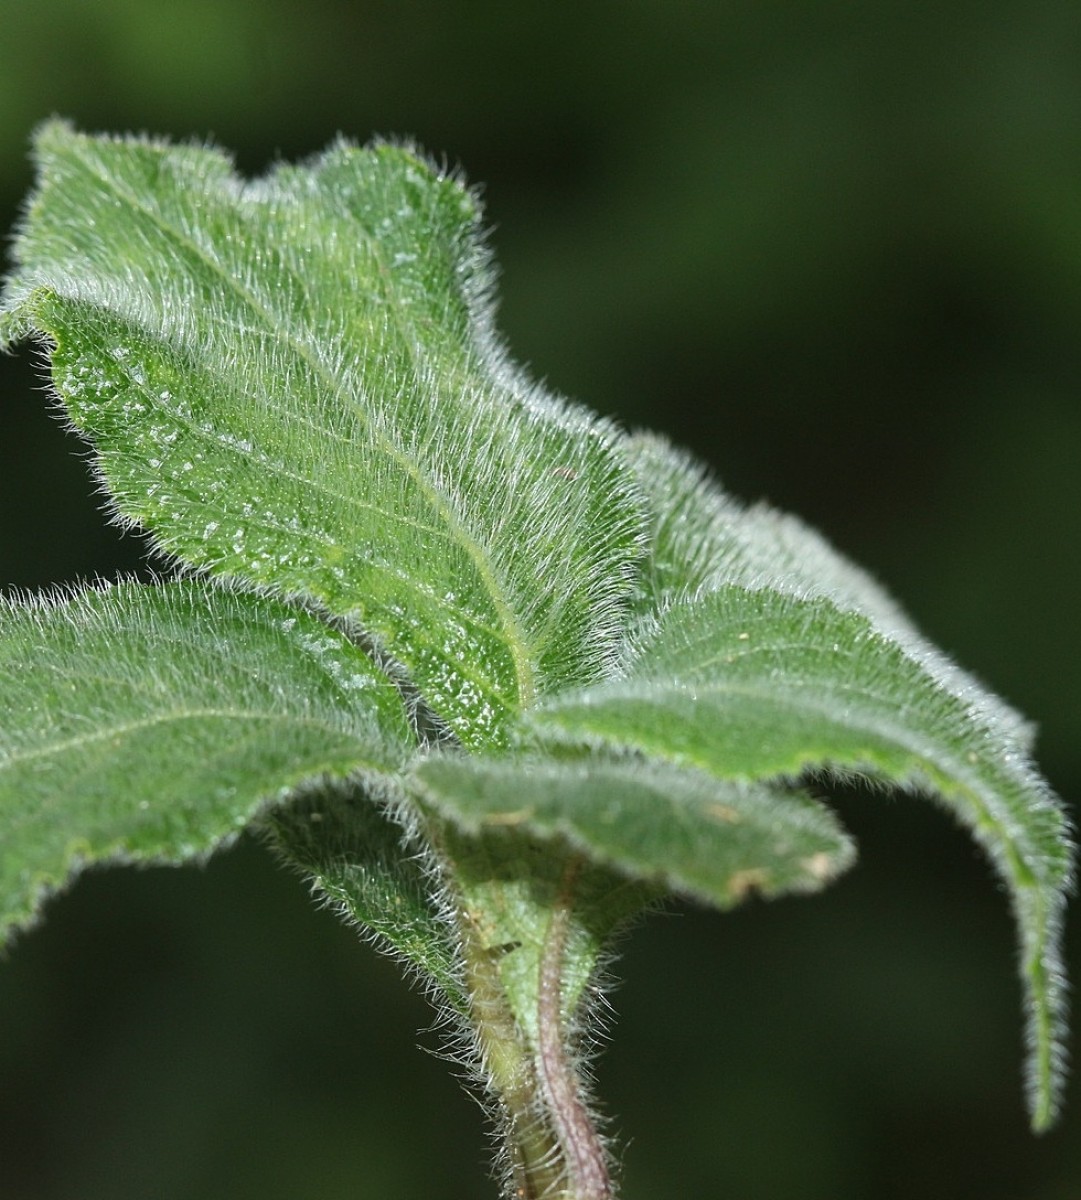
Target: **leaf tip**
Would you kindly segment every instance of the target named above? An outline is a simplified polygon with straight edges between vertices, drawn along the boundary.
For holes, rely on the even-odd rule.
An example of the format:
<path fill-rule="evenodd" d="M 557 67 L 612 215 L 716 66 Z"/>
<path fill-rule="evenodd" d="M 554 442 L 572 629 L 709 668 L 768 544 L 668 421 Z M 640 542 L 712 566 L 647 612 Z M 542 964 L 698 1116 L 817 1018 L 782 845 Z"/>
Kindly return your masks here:
<path fill-rule="evenodd" d="M 802 860 L 800 864 L 810 880 L 817 884 L 825 883 L 835 875 L 843 866 L 843 862 L 835 862 L 833 858 L 824 851 L 820 851 Z"/>
<path fill-rule="evenodd" d="M 39 155 L 63 143 L 70 143 L 79 137 L 74 124 L 70 119 L 54 115 L 39 123 L 35 128 L 31 136 L 31 146 L 35 155 Z"/>

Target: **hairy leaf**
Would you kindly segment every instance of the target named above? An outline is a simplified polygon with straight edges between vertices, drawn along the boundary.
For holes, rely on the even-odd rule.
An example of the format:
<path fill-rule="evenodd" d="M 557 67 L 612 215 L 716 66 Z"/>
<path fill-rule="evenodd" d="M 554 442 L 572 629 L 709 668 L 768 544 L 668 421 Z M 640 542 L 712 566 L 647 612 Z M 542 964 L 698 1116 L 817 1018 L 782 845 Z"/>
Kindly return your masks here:
<path fill-rule="evenodd" d="M 116 518 L 140 525 L 186 566 L 233 581 L 230 591 L 192 582 L 91 592 L 80 598 L 7 604 L 0 613 L 0 696 L 11 714 L 0 738 L 0 929 L 29 922 L 44 895 L 94 860 L 180 861 L 209 852 L 254 822 L 331 903 L 426 975 L 476 1027 L 489 1083 L 500 1095 L 537 1193 L 561 1186 L 561 1105 L 572 1076 L 561 1048 L 614 926 L 651 897 L 672 889 L 725 908 L 753 889 L 767 895 L 818 888 L 850 862 L 851 844 L 830 813 L 796 786 L 806 774 L 852 773 L 938 796 L 989 852 L 1013 898 L 1029 1000 L 1034 1125 L 1049 1125 L 1059 1096 L 1063 993 L 1058 941 L 1071 852 L 1061 807 L 1028 763 L 1032 729 L 922 638 L 879 586 L 794 518 L 733 502 L 688 458 L 651 435 L 629 437 L 526 382 L 498 345 L 476 197 L 405 146 L 337 144 L 313 162 L 245 184 L 218 150 L 80 135 L 55 122 L 38 134 L 39 181 L 14 248 L 18 266 L 0 298 L 0 348 L 29 334 L 46 345 L 56 392 L 71 422 L 88 440 Z M 581 1166 L 604 1175 L 600 1141 L 586 1141 Z M 551 1112 L 538 1119 L 537 1078 Z"/>
<path fill-rule="evenodd" d="M 437 987 L 441 997 L 463 1016 L 468 1009 L 447 914 L 442 910 L 433 871 L 415 837 L 410 837 L 392 814 L 401 812 L 402 799 L 384 787 L 374 799 L 358 783 L 347 781 L 336 785 L 324 784 L 296 802 L 271 810 L 262 822 L 280 856 L 309 879 L 314 893 L 373 938 L 382 949 L 405 958 L 426 988 Z"/>
<path fill-rule="evenodd" d="M 703 771 L 677 767 L 668 762 L 594 759 L 563 761 L 534 757 L 491 760 L 444 755 L 424 760 L 415 771 L 422 799 L 472 834 L 495 828 L 518 829 L 527 835 L 561 839 L 572 848 L 631 877 L 727 908 L 753 890 L 767 896 L 819 888 L 851 862 L 852 844 L 829 810 L 789 789 L 720 779 Z"/>
<path fill-rule="evenodd" d="M 573 1144 L 576 1169 L 596 1173 L 604 1153 L 573 1098 L 579 1087 L 581 1037 L 596 1006 L 596 983 L 617 926 L 672 889 L 727 907 L 754 889 L 769 895 L 818 887 L 851 859 L 851 844 L 832 816 L 820 806 L 767 785 L 737 786 L 664 763 L 502 757 L 495 759 L 440 752 L 417 765 L 409 785 L 423 807 L 443 820 L 438 842 L 457 916 L 462 962 L 486 1073 L 520 1119 L 533 1120 L 534 1095 L 543 1095 L 560 1138 Z M 526 1159 L 549 1160 L 545 1145 L 531 1134 L 524 1141 Z"/>
<path fill-rule="evenodd" d="M 358 649 L 301 609 L 196 583 L 177 583 L 154 587 L 126 584 L 65 599 L 3 604 L 0 610 L 0 705 L 5 715 L 0 735 L 0 934 L 32 921 L 47 893 L 65 885 L 81 868 L 102 860 L 177 863 L 204 856 L 234 838 L 270 800 L 282 801 L 294 787 L 319 775 L 395 771 L 409 755 L 411 738 L 398 692 Z"/>
<path fill-rule="evenodd" d="M 1021 970 L 1029 995 L 1032 1104 L 1035 1124 L 1042 1128 L 1052 1120 L 1062 1083 L 1060 1040 L 1065 1023 L 1060 940 L 1064 896 L 1070 874 L 1070 851 L 1062 808 L 1010 739 L 1003 739 L 978 705 L 968 706 L 863 617 L 822 598 L 802 599 L 776 591 L 728 586 L 672 605 L 642 640 L 624 679 L 547 700 L 529 718 L 543 739 L 630 748 L 701 768 L 733 781 L 793 777 L 812 767 L 858 773 L 939 796 L 985 847 L 1010 891 L 1022 945 Z"/>
<path fill-rule="evenodd" d="M 405 148 L 383 144 L 362 150 L 341 142 L 306 167 L 280 166 L 259 183 L 243 184 L 217 150 L 82 136 L 55 122 L 38 135 L 39 183 L 14 249 L 19 268 L 6 289 L 0 343 L 33 329 L 52 342 L 53 380 L 72 422 L 93 441 L 104 483 L 120 516 L 150 528 L 160 545 L 188 563 L 285 593 L 312 596 L 338 616 L 358 620 L 407 668 L 429 703 L 468 746 L 500 742 L 507 716 L 547 690 L 599 678 L 616 652 L 640 532 L 636 494 L 604 424 L 539 392 L 509 366 L 493 336 L 489 276 L 473 194 Z"/>
<path fill-rule="evenodd" d="M 769 589 L 800 597 L 826 597 L 841 608 L 862 614 L 959 698 L 1004 737 L 1030 748 L 1033 730 L 1013 709 L 981 686 L 923 638 L 897 604 L 867 572 L 841 555 L 818 533 L 796 517 L 761 503 L 749 506 L 727 495 L 691 457 L 654 434 L 639 434 L 627 439 L 622 448 L 650 502 L 649 556 L 643 573 L 646 614 L 661 611 L 680 598 L 734 584 L 751 589 Z"/>

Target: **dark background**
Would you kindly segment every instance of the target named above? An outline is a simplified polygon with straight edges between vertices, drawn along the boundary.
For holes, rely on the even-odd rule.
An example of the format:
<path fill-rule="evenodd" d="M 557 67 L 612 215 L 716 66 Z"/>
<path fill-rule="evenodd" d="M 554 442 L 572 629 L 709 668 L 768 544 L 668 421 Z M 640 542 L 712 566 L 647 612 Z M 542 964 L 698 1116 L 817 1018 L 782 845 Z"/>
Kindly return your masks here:
<path fill-rule="evenodd" d="M 234 150 L 244 172 L 315 152 L 336 135 L 409 134 L 483 184 L 503 276 L 501 326 L 517 356 L 554 387 L 633 425 L 659 427 L 709 460 L 732 491 L 798 511 L 893 588 L 931 637 L 1039 722 L 1041 766 L 1065 798 L 1081 797 L 1077 622 L 1081 520 L 1081 7 L 1072 0 L 911 0 L 907 3 L 621 0 L 536 3 L 289 0 L 0 0 L 0 225 L 9 228 L 31 179 L 25 144 L 35 123 L 57 113 L 84 127 L 212 138 Z M 750 905 L 729 917 L 683 909 L 639 927 L 625 944 L 611 1043 L 597 1070 L 625 1167 L 625 1198 L 1078 1200 L 1081 1195 L 1081 1087 L 1072 1085 L 1062 1126 L 1039 1140 L 1028 1134 L 1021 1101 L 1019 996 L 1007 902 L 968 839 L 930 805 L 852 793 L 839 803 L 863 850 L 856 870 L 823 897 Z M 85 878 L 0 965 L 0 1200 L 400 1200 L 487 1197 L 482 1117 L 436 1058 L 425 1002 L 250 844 L 200 870 L 99 872 Z M 30 352 L 0 362 L 0 585 L 34 588 L 133 567 L 140 546 L 103 526 L 76 445 L 49 416 Z M 1077 921 L 1068 954 L 1081 976 Z"/>

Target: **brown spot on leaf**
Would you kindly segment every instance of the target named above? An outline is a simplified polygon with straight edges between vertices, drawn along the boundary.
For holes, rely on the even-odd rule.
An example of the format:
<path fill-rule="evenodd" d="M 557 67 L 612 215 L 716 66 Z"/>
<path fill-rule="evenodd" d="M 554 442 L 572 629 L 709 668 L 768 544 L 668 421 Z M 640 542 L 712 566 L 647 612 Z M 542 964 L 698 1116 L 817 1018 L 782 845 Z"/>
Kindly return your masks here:
<path fill-rule="evenodd" d="M 828 854 L 824 852 L 818 852 L 803 860 L 801 864 L 807 874 L 818 881 L 824 881 L 829 878 L 832 873 L 833 864 Z"/>
<path fill-rule="evenodd" d="M 734 873 L 729 879 L 727 889 L 730 896 L 734 901 L 741 901 L 753 890 L 763 888 L 769 879 L 769 871 L 764 868 L 748 868 Z"/>
<path fill-rule="evenodd" d="M 493 813 L 484 817 L 484 824 L 500 826 L 514 826 L 529 820 L 533 815 L 533 807 L 528 807 L 523 809 L 509 812 Z"/>

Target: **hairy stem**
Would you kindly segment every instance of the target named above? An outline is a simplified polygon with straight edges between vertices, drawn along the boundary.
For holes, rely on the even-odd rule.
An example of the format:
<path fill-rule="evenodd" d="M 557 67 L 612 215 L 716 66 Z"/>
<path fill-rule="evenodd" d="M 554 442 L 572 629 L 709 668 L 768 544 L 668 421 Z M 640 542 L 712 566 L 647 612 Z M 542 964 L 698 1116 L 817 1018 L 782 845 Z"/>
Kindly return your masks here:
<path fill-rule="evenodd" d="M 566 1018 L 569 952 L 575 932 L 581 860 L 577 858 L 537 875 L 529 904 L 534 916 L 520 927 L 522 940 L 507 941 L 506 910 L 523 901 L 518 883 L 505 892 L 503 883 L 484 869 L 485 857 L 444 828 L 439 831 L 446 880 L 459 885 L 456 913 L 464 985 L 469 999 L 470 1019 L 483 1084 L 498 1108 L 504 1147 L 504 1179 L 506 1200 L 614 1200 L 603 1143 L 591 1120 L 572 1055 Z"/>
<path fill-rule="evenodd" d="M 462 912 L 462 942 L 473 1026 L 488 1086 L 500 1105 L 505 1143 L 509 1160 L 509 1194 L 516 1200 L 553 1200 L 558 1194 L 563 1174 L 560 1147 L 538 1104 L 538 1084 L 533 1057 L 514 1016 L 499 973 L 499 949 L 485 946 L 477 931 L 473 916 Z"/>
<path fill-rule="evenodd" d="M 568 1194 L 576 1200 L 612 1200 L 613 1192 L 605 1151 L 582 1095 L 580 1078 L 568 1054 L 567 1036 L 562 1013 L 563 976 L 575 885 L 582 861 L 574 858 L 567 866 L 544 945 L 540 968 L 538 1007 L 538 1062 L 541 1085 L 549 1114 L 565 1160 Z"/>

